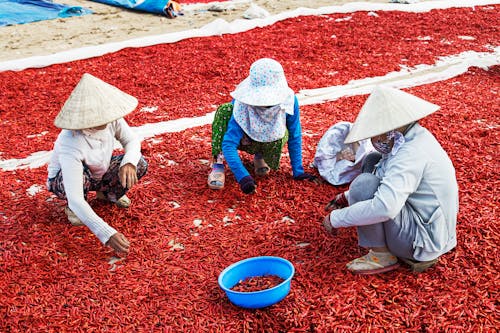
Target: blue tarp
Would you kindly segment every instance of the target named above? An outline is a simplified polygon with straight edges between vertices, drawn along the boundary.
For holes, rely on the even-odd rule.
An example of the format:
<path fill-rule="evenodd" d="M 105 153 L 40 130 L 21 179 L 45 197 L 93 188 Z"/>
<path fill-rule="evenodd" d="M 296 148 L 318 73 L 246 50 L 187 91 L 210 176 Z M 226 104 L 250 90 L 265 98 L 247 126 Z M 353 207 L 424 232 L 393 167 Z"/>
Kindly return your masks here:
<path fill-rule="evenodd" d="M 106 4 L 124 8 L 142 11 L 153 13 L 166 15 L 165 9 L 171 0 L 91 0 L 93 1 Z"/>
<path fill-rule="evenodd" d="M 57 4 L 50 1 L 38 0 L 0 0 L 0 26 L 12 25 L 59 18 L 64 18 L 74 16 L 79 16 L 92 13 L 92 11 L 82 7 Z"/>

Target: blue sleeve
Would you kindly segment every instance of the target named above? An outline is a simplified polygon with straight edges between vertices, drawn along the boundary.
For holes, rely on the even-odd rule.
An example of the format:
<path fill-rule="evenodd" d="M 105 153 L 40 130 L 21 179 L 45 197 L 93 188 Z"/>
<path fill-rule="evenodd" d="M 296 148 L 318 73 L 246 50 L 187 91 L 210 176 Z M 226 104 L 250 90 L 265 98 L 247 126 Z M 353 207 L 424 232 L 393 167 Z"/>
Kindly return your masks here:
<path fill-rule="evenodd" d="M 289 134 L 288 145 L 289 154 L 292 168 L 293 176 L 296 177 L 304 173 L 302 162 L 302 139 L 300 119 L 300 111 L 298 101 L 295 95 L 294 110 L 294 115 L 288 115 L 287 113 L 286 123 Z"/>
<path fill-rule="evenodd" d="M 242 162 L 237 149 L 244 134 L 244 133 L 240 126 L 238 125 L 233 116 L 231 116 L 228 125 L 227 130 L 224 136 L 222 143 L 222 149 L 224 157 L 229 167 L 233 173 L 235 177 L 238 182 L 244 177 L 249 175 L 249 173 L 244 166 Z"/>

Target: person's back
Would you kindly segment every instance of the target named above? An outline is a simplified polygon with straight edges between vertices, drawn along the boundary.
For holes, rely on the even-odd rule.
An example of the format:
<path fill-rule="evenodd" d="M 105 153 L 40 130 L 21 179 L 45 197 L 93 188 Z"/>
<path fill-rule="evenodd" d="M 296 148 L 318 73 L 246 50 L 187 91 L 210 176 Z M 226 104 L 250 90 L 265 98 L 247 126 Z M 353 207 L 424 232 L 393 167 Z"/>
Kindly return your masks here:
<path fill-rule="evenodd" d="M 395 177 L 404 179 L 398 182 L 398 192 L 408 192 L 408 197 L 406 201 L 418 214 L 423 221 L 417 225 L 421 229 L 414 242 L 415 249 L 415 256 L 423 260 L 435 256 L 434 252 L 444 253 L 456 246 L 456 223 L 458 211 L 458 188 L 453 164 L 447 154 L 432 134 L 417 123 L 405 134 L 405 142 L 395 154 L 381 160 L 377 170 L 377 175 L 382 178 L 382 184 L 386 176 L 391 180 Z M 391 198 L 387 194 L 386 186 L 380 186 L 383 193 L 379 198 Z M 425 243 L 426 250 L 417 250 L 417 248 L 423 248 Z M 396 184 L 391 181 L 390 184 Z"/>
<path fill-rule="evenodd" d="M 441 255 L 445 254 L 456 246 L 456 224 L 458 209 L 458 190 L 454 167 L 448 155 L 430 132 L 418 124 L 419 120 L 438 110 L 439 106 L 397 89 L 384 86 L 376 86 L 368 97 L 357 117 L 345 141 L 346 144 L 369 138 L 377 153 L 372 153 L 366 157 L 370 161 L 371 168 L 362 167 L 363 172 L 350 184 L 349 190 L 339 194 L 327 205 L 326 209 L 333 209 L 322 223 L 329 232 L 334 228 L 356 226 L 358 235 L 358 244 L 369 250 L 367 254 L 349 262 L 346 267 L 355 273 L 362 274 L 373 274 L 390 271 L 398 266 L 398 258 L 411 266 L 414 271 L 420 272 L 434 265 Z"/>
<path fill-rule="evenodd" d="M 437 206 L 429 206 L 429 197 L 435 198 L 443 207 L 449 207 L 445 214 L 448 220 L 455 221 L 458 208 L 458 189 L 454 167 L 449 157 L 435 138 L 428 130 L 416 123 L 413 128 L 405 135 L 405 144 L 401 146 L 396 155 L 390 157 L 385 161 L 380 162 L 386 166 L 381 166 L 381 172 L 390 168 L 401 168 L 401 166 L 396 166 L 404 160 L 411 161 L 415 173 L 422 173 L 420 174 L 413 174 L 414 177 L 420 177 L 420 182 L 417 189 L 409 196 L 408 201 L 415 207 L 422 207 L 422 217 L 428 219 Z"/>

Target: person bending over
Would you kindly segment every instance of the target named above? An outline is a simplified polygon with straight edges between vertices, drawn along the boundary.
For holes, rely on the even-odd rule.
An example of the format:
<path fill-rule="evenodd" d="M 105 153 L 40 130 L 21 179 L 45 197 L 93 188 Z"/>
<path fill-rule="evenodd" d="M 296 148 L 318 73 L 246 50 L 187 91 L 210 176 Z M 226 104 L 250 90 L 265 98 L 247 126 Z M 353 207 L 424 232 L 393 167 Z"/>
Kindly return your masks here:
<path fill-rule="evenodd" d="M 281 156 L 284 145 L 288 142 L 288 147 L 294 179 L 319 182 L 318 177 L 304 172 L 302 161 L 302 146 L 300 113 L 298 101 L 292 89 L 288 86 L 283 69 L 280 63 L 270 58 L 263 58 L 256 61 L 251 65 L 249 76 L 239 84 L 231 94 L 233 98 L 232 102 L 223 104 L 217 109 L 212 126 L 212 154 L 213 160 L 212 169 L 208 177 L 208 186 L 212 189 L 223 189 L 225 182 L 224 160 L 226 161 L 244 193 L 251 194 L 256 190 L 256 182 L 244 166 L 239 155 L 238 150 L 254 155 L 254 173 L 258 176 L 266 176 L 271 169 L 275 170 L 279 168 Z"/>
<path fill-rule="evenodd" d="M 141 153 L 141 140 L 131 129 L 123 117 L 133 111 L 138 103 L 136 98 L 127 94 L 99 79 L 86 73 L 75 88 L 54 121 L 55 125 L 62 129 L 55 142 L 48 168 L 47 189 L 58 197 L 67 201 L 65 212 L 71 225 L 86 225 L 98 238 L 102 243 L 112 248 L 117 252 L 128 252 L 130 244 L 126 237 L 112 227 L 96 214 L 87 201 L 88 191 L 96 191 L 96 197 L 114 204 L 121 208 L 129 208 L 131 201 L 125 194 L 145 175 L 148 165 Z M 113 156 L 115 139 L 123 146 L 124 154 Z"/>
<path fill-rule="evenodd" d="M 348 263 L 347 268 L 355 273 L 371 274 L 389 271 L 398 267 L 398 257 L 412 267 L 414 271 L 422 271 L 435 264 L 440 256 L 453 249 L 457 245 L 456 228 L 458 209 L 458 188 L 454 168 L 450 159 L 434 136 L 426 129 L 419 124 L 418 120 L 436 111 L 439 107 L 415 96 L 393 88 L 378 86 L 372 92 L 363 106 L 345 142 L 350 143 L 369 138 L 377 151 L 366 156 L 363 162 L 362 173 L 353 180 L 347 191 L 338 195 L 326 206 L 327 210 L 333 209 L 323 220 L 324 227 L 329 231 L 342 227 L 356 227 L 360 246 L 369 250 L 367 254 Z"/>

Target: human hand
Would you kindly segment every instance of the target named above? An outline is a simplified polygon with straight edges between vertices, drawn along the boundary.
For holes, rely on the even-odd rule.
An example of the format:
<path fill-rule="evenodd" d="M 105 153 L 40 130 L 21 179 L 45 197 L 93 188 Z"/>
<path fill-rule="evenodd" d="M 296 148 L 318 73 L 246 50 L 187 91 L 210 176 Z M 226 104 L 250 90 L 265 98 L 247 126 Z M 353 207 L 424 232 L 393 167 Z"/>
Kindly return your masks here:
<path fill-rule="evenodd" d="M 123 187 L 129 189 L 133 187 L 138 181 L 136 169 L 136 167 L 130 163 L 128 163 L 120 167 L 119 173 L 119 177 L 121 184 Z"/>
<path fill-rule="evenodd" d="M 322 183 L 321 179 L 316 176 L 313 175 L 308 173 L 304 173 L 302 174 L 293 178 L 296 180 L 307 180 L 312 182 L 316 184 L 320 184 Z"/>
<path fill-rule="evenodd" d="M 325 207 L 325 211 L 329 211 L 337 209 L 340 209 L 348 206 L 348 202 L 344 192 L 341 193 L 336 195 L 334 199 L 329 202 Z"/>
<path fill-rule="evenodd" d="M 256 184 L 254 180 L 251 176 L 245 176 L 239 181 L 240 187 L 241 190 L 246 194 L 251 194 L 255 192 L 256 188 Z"/>
<path fill-rule="evenodd" d="M 338 161 L 339 160 L 347 160 L 353 162 L 355 161 L 355 154 L 351 148 L 350 147 L 346 147 L 337 154 Z"/>
<path fill-rule="evenodd" d="M 330 214 L 326 215 L 323 220 L 323 225 L 326 231 L 331 234 L 336 234 L 336 230 L 331 224 L 330 218 Z"/>
<path fill-rule="evenodd" d="M 130 245 L 130 243 L 125 236 L 121 233 L 117 232 L 118 233 L 113 234 L 106 243 L 106 245 L 112 248 L 117 252 L 123 252 L 128 253 Z"/>

